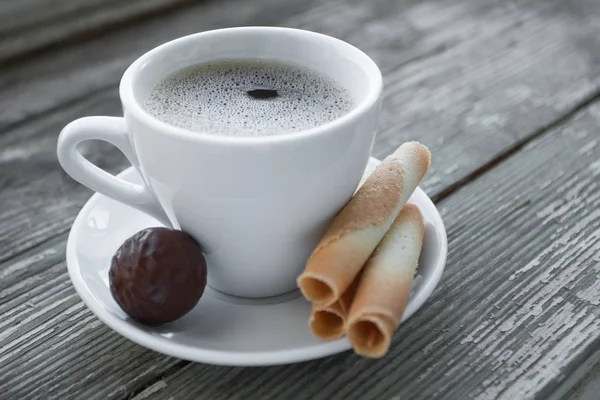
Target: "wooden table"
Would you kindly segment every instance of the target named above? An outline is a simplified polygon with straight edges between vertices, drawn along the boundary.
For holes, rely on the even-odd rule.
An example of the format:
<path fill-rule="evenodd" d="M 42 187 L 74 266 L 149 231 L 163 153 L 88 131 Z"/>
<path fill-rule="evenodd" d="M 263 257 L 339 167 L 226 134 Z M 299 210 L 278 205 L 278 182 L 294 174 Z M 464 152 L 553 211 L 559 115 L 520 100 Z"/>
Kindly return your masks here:
<path fill-rule="evenodd" d="M 167 0 L 6 0 L 0 6 L 0 399 L 378 399 L 598 399 L 600 344 L 600 5 L 597 0 L 311 0 L 237 0 L 203 1 Z M 442 283 L 424 307 L 397 331 L 389 355 L 377 361 L 360 358 L 349 352 L 311 362 L 265 368 L 232 368 L 208 366 L 170 358 L 138 346 L 107 328 L 81 303 L 69 280 L 65 264 L 65 243 L 71 223 L 91 192 L 70 179 L 59 167 L 55 153 L 57 134 L 66 123 L 80 116 L 121 114 L 116 85 L 127 65 L 148 49 L 173 38 L 199 31 L 235 25 L 278 25 L 309 29 L 333 35 L 360 47 L 377 61 L 385 75 L 385 103 L 373 156 L 384 157 L 405 140 L 420 140 L 431 148 L 434 160 L 422 186 L 438 205 L 448 229 L 450 253 Z M 129 165 L 116 149 L 95 142 L 84 149 L 89 159 L 114 173 Z"/>

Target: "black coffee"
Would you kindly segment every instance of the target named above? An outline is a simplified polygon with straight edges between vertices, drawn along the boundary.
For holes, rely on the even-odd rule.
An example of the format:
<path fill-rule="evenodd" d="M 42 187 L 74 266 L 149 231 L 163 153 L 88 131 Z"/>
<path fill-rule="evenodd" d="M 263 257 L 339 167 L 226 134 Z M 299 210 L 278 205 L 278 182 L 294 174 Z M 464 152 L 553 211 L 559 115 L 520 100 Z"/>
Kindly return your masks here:
<path fill-rule="evenodd" d="M 305 68 L 269 60 L 224 60 L 192 66 L 181 70 L 167 77 L 151 90 L 145 101 L 145 108 L 150 114 L 167 123 L 194 131 L 237 136 L 260 136 L 277 135 L 309 129 L 331 121 L 349 112 L 354 106 L 350 93 L 333 80 Z"/>

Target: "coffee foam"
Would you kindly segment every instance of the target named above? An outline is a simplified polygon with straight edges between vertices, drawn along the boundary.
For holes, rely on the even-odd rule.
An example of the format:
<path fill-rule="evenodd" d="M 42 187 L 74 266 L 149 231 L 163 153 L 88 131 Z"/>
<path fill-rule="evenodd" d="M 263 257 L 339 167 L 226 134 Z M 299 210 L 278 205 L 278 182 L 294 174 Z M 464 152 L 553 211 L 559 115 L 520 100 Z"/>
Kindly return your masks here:
<path fill-rule="evenodd" d="M 145 101 L 145 107 L 148 112 L 164 122 L 193 131 L 236 136 L 263 136 L 283 134 L 309 129 L 326 123 L 340 117 L 350 111 L 354 106 L 350 93 L 331 79 L 304 68 L 267 60 L 227 60 L 193 66 L 176 72 L 159 83 L 149 94 Z M 250 96 L 247 92 L 256 89 L 277 89 L 277 98 L 257 99 Z"/>

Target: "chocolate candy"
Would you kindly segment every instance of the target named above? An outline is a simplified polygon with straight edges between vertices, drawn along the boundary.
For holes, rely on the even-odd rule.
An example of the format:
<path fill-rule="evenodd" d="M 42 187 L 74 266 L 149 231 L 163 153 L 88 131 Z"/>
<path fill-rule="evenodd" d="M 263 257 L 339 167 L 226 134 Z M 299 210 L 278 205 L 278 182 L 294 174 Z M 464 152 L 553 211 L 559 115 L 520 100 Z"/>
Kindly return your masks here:
<path fill-rule="evenodd" d="M 109 272 L 110 289 L 113 297 L 118 304 L 131 318 L 146 324 L 159 324 L 173 321 L 183 316 L 196 305 L 203 293 L 206 285 L 206 262 L 200 247 L 191 236 L 181 231 L 164 228 L 148 228 L 137 233 L 125 241 L 113 256 Z"/>

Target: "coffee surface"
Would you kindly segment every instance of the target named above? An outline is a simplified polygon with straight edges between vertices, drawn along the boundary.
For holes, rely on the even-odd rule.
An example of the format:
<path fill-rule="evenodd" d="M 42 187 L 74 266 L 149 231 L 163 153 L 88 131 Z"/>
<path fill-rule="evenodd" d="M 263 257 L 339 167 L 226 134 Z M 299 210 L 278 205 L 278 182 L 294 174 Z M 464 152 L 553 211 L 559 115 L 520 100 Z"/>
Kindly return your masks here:
<path fill-rule="evenodd" d="M 314 72 L 306 68 L 270 60 L 224 60 L 195 65 L 178 71 L 162 80 L 149 93 L 144 103 L 147 112 L 166 123 L 193 131 L 219 135 L 242 136 L 261 136 L 278 135 L 305 130 L 327 123 L 349 112 L 354 105 L 349 92 L 332 79 Z"/>

